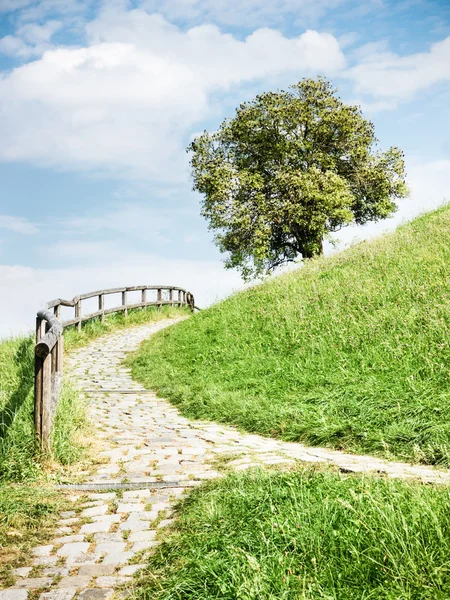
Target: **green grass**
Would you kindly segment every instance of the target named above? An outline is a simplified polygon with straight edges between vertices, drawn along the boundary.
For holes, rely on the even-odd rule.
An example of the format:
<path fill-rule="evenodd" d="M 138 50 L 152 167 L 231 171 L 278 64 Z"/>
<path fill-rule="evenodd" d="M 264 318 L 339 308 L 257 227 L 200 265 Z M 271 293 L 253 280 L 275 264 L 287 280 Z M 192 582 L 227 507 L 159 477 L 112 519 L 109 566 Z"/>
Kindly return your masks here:
<path fill-rule="evenodd" d="M 11 486 L 0 487 L 0 587 L 12 585 L 14 581 L 12 569 L 23 564 L 30 555 L 31 548 L 39 544 L 44 544 L 53 537 L 55 526 L 55 513 L 69 508 L 69 503 L 65 496 L 50 487 L 42 486 Z"/>
<path fill-rule="evenodd" d="M 432 464 L 450 466 L 450 208 L 447 206 L 401 227 L 394 233 L 353 247 L 332 257 L 313 260 L 300 269 L 238 294 L 151 338 L 130 361 L 134 377 L 177 404 L 185 416 L 229 423 L 250 431 L 287 440 Z"/>
<path fill-rule="evenodd" d="M 34 342 L 32 336 L 0 341 L 0 483 L 10 482 L 33 481 L 41 478 L 49 457 L 39 456 L 36 451 L 33 428 Z M 62 465 L 71 465 L 80 459 L 83 449 L 77 442 L 79 432 L 86 427 L 86 423 L 84 407 L 75 391 L 65 384 L 61 394 L 52 434 L 52 453 L 51 460 Z M 160 311 L 153 309 L 131 311 L 126 319 L 121 313 L 108 316 L 103 324 L 98 320 L 87 322 L 80 333 L 73 327 L 65 332 L 65 348 L 67 352 L 74 348 L 87 344 L 90 340 L 118 329 L 185 313 L 177 309 L 165 308 Z"/>
<path fill-rule="evenodd" d="M 136 590 L 137 598 L 157 600 L 212 600 L 277 600 L 284 599 L 369 600 L 442 600 L 450 598 L 450 491 L 448 487 L 421 486 L 398 481 L 340 475 L 329 471 L 317 472 L 311 469 L 292 473 L 255 472 L 229 476 L 222 480 L 210 483 L 195 491 L 182 504 L 179 516 L 172 531 L 150 559 L 147 569 Z"/>

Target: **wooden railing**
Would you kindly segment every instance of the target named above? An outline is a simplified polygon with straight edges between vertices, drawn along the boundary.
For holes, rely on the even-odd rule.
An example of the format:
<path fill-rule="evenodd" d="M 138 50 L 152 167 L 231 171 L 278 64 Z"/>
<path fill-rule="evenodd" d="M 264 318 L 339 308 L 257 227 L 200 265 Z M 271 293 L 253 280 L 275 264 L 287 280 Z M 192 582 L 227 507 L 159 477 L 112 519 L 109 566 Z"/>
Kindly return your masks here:
<path fill-rule="evenodd" d="M 36 438 L 41 449 L 47 452 L 50 448 L 50 436 L 61 387 L 63 368 L 64 340 L 64 328 L 71 326 L 76 326 L 80 332 L 83 322 L 96 318 L 103 320 L 105 316 L 112 313 L 123 312 L 126 316 L 129 310 L 154 306 L 186 306 L 192 310 L 196 309 L 193 295 L 184 289 L 172 286 L 134 286 L 101 290 L 77 296 L 71 300 L 57 299 L 47 303 L 37 314 L 36 327 L 35 368 L 35 391 L 34 414 Z M 98 298 L 98 310 L 83 315 L 82 302 L 93 298 Z M 105 308 L 105 297 L 114 294 L 121 294 L 121 305 Z M 61 320 L 61 307 L 74 308 L 74 317 L 66 320 Z M 127 295 L 132 292 L 140 292 L 140 301 L 129 303 Z"/>

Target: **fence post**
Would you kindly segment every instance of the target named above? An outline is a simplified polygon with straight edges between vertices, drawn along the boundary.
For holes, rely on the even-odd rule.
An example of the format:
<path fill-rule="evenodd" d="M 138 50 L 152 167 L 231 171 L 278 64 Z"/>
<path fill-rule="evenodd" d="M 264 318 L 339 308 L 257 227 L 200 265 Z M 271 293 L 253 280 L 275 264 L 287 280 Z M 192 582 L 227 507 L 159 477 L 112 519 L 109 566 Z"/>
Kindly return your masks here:
<path fill-rule="evenodd" d="M 50 439 L 52 407 L 52 367 L 54 363 L 53 353 L 49 353 L 46 357 L 42 358 L 35 354 L 35 391 L 34 414 L 35 427 L 37 442 L 42 451 L 48 451 L 50 448 Z M 46 322 L 38 317 L 36 323 L 36 343 L 46 334 Z"/>
<path fill-rule="evenodd" d="M 161 308 L 161 304 L 160 304 L 162 300 L 162 290 L 160 287 L 157 291 L 157 302 L 159 303 L 158 307 L 159 309 Z"/>
<path fill-rule="evenodd" d="M 146 304 L 147 300 L 147 291 L 145 288 L 141 290 L 141 302 L 142 304 Z"/>
<path fill-rule="evenodd" d="M 76 302 L 75 307 L 75 318 L 79 318 L 79 320 L 77 324 L 77 328 L 80 333 L 81 329 L 81 300 L 78 299 Z"/>
<path fill-rule="evenodd" d="M 102 294 L 101 293 L 98 297 L 98 310 L 101 311 L 102 311 L 101 318 L 101 322 L 105 322 L 104 321 L 105 316 L 103 312 L 104 310 L 104 295 Z"/>
<path fill-rule="evenodd" d="M 122 293 L 122 306 L 125 306 L 125 311 L 124 309 L 125 318 L 128 314 L 127 301 L 127 293 L 128 292 L 124 291 Z"/>

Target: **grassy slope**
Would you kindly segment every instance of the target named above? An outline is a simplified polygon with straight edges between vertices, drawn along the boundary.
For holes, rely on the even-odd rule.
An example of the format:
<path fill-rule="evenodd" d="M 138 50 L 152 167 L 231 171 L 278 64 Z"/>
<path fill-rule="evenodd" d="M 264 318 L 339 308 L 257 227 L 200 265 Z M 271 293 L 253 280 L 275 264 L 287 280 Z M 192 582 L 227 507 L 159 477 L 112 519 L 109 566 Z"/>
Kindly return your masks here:
<path fill-rule="evenodd" d="M 147 570 L 137 589 L 138 598 L 157 600 L 209 600 L 216 597 L 222 600 L 295 599 L 357 600 L 364 599 L 417 600 L 426 599 L 443 600 L 450 597 L 450 514 L 448 510 L 450 491 L 447 487 L 420 486 L 397 481 L 340 475 L 326 471 L 319 473 L 310 470 L 284 474 L 258 472 L 234 475 L 196 490 L 184 503 L 173 531 L 150 559 Z"/>
<path fill-rule="evenodd" d="M 351 248 L 330 258 L 314 260 L 300 270 L 271 280 L 265 284 L 239 294 L 152 338 L 131 361 L 134 376 L 178 405 L 185 415 L 231 423 L 254 432 L 308 443 L 435 464 L 450 465 L 450 347 L 448 334 L 450 322 L 450 208 L 446 207 L 399 228 L 395 233 Z"/>

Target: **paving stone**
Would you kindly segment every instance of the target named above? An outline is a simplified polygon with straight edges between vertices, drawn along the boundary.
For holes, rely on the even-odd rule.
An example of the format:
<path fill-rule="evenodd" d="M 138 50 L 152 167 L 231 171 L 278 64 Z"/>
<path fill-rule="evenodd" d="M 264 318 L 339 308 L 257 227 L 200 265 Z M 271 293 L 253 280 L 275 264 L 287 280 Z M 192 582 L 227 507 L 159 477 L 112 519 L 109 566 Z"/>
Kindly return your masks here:
<path fill-rule="evenodd" d="M 109 600 L 113 595 L 115 591 L 111 588 L 88 588 L 79 593 L 78 598 L 80 600 Z"/>
<path fill-rule="evenodd" d="M 126 546 L 126 542 L 109 542 L 97 544 L 96 548 L 96 552 L 102 554 L 109 554 L 119 552 L 123 552 Z"/>
<path fill-rule="evenodd" d="M 114 565 L 96 564 L 91 565 L 84 565 L 80 567 L 78 574 L 82 576 L 86 576 L 95 577 L 101 576 L 110 575 L 114 573 L 115 567 Z"/>
<path fill-rule="evenodd" d="M 127 513 L 140 512 L 144 511 L 145 506 L 141 503 L 119 503 L 118 507 L 117 508 L 117 513 Z"/>
<path fill-rule="evenodd" d="M 55 565 L 58 561 L 58 556 L 54 555 L 50 556 L 40 556 L 35 558 L 32 562 L 33 566 L 51 566 Z"/>
<path fill-rule="evenodd" d="M 117 523 L 121 521 L 122 516 L 118 514 L 108 514 L 101 516 L 94 517 L 93 516 L 92 521 L 100 523 L 111 523 L 109 524 Z"/>
<path fill-rule="evenodd" d="M 95 523 L 84 524 L 80 529 L 80 533 L 85 535 L 88 534 L 99 533 L 103 532 L 105 533 L 109 531 L 111 527 L 111 522 L 93 522 Z"/>
<path fill-rule="evenodd" d="M 107 492 L 103 493 L 90 493 L 88 497 L 93 500 L 102 500 L 107 501 L 114 500 L 116 497 L 116 493 L 112 492 Z"/>
<path fill-rule="evenodd" d="M 74 543 L 69 543 L 62 546 L 56 553 L 60 556 L 74 557 L 81 554 L 85 554 L 88 550 L 90 545 L 88 542 L 72 542 Z"/>
<path fill-rule="evenodd" d="M 35 556 L 48 556 L 50 555 L 52 550 L 53 550 L 53 545 L 45 545 L 36 547 L 32 550 L 32 554 Z"/>
<path fill-rule="evenodd" d="M 60 517 L 64 519 L 65 519 L 77 516 L 76 515 L 76 512 L 72 510 L 73 511 L 65 511 L 60 513 Z"/>
<path fill-rule="evenodd" d="M 146 531 L 140 531 L 132 532 L 129 536 L 127 540 L 127 541 L 131 542 L 152 541 L 156 538 L 156 531 L 154 530 L 148 530 Z"/>
<path fill-rule="evenodd" d="M 0 590 L 0 600 L 27 600 L 28 595 L 28 591 L 24 589 L 13 589 L 9 588 L 9 589 Z"/>
<path fill-rule="evenodd" d="M 19 588 L 34 589 L 38 589 L 45 588 L 51 585 L 53 581 L 53 577 L 38 577 L 36 578 L 27 578 L 16 581 L 15 586 Z"/>
<path fill-rule="evenodd" d="M 79 576 L 70 576 L 62 578 L 58 583 L 58 588 L 74 588 L 79 589 L 84 588 L 88 586 L 91 580 L 91 576 L 83 576 L 77 575 Z"/>
<path fill-rule="evenodd" d="M 84 536 L 80 534 L 75 534 L 73 535 L 65 536 L 57 538 L 53 540 L 52 541 L 53 544 L 64 544 L 74 542 L 82 542 L 84 538 Z"/>
<path fill-rule="evenodd" d="M 107 513 L 108 509 L 108 505 L 104 504 L 100 505 L 89 508 L 84 509 L 81 513 L 82 518 L 83 517 L 88 517 L 101 516 Z"/>
<path fill-rule="evenodd" d="M 133 490 L 124 492 L 123 496 L 123 500 L 126 502 L 136 498 L 148 498 L 152 495 L 149 489 L 143 489 L 141 490 Z"/>
<path fill-rule="evenodd" d="M 50 567 L 43 569 L 42 574 L 42 575 L 47 576 L 54 576 L 52 577 L 61 576 L 67 576 L 69 572 L 69 570 L 68 569 L 64 567 L 60 567 L 56 566 L 57 567 Z"/>
<path fill-rule="evenodd" d="M 113 532 L 115 533 L 98 533 L 94 535 L 94 539 L 96 543 L 100 543 L 119 542 L 123 541 L 123 537 L 122 533 L 118 532 Z"/>
<path fill-rule="evenodd" d="M 73 531 L 72 527 L 64 526 L 63 527 L 59 527 L 55 530 L 56 534 L 71 534 Z"/>
<path fill-rule="evenodd" d="M 32 571 L 32 567 L 21 567 L 13 570 L 13 572 L 16 577 L 20 577 L 25 578 L 23 577 L 28 577 L 29 573 Z"/>
<path fill-rule="evenodd" d="M 170 525 L 174 522 L 174 519 L 164 519 L 159 522 L 157 526 L 158 528 L 162 528 L 166 527 Z"/>
<path fill-rule="evenodd" d="M 120 576 L 106 576 L 104 577 L 100 577 L 95 580 L 95 584 L 99 586 L 99 587 L 114 588 L 124 584 L 130 581 L 131 579 L 130 577 Z"/>
<path fill-rule="evenodd" d="M 135 564 L 131 565 L 128 565 L 124 567 L 121 568 L 118 572 L 119 576 L 131 576 L 143 569 L 148 565 L 145 564 Z"/>
<path fill-rule="evenodd" d="M 121 531 L 125 531 L 130 530 L 134 532 L 139 531 L 149 530 L 150 522 L 145 521 L 141 521 L 133 519 L 134 520 L 128 520 L 120 524 L 119 529 Z"/>
<path fill-rule="evenodd" d="M 79 523 L 79 518 L 77 517 L 73 517 L 71 518 L 63 519 L 59 520 L 58 524 L 62 526 L 71 525 L 73 525 Z"/>
<path fill-rule="evenodd" d="M 135 543 L 134 543 L 132 547 L 132 552 L 135 553 L 142 552 L 140 551 L 151 549 L 149 548 L 156 547 L 160 543 L 156 541 L 140 541 Z"/>
<path fill-rule="evenodd" d="M 42 593 L 39 598 L 39 600 L 71 600 L 75 596 L 76 592 L 76 588 L 68 588 L 64 589 L 55 589 L 48 592 Z"/>
<path fill-rule="evenodd" d="M 107 564 L 120 565 L 124 564 L 130 560 L 133 556 L 133 552 L 128 551 L 126 552 L 120 552 L 108 554 L 103 558 L 102 564 Z"/>
<path fill-rule="evenodd" d="M 84 553 L 77 556 L 69 556 L 66 560 L 66 564 L 68 567 L 72 567 L 86 565 L 91 565 L 97 563 L 101 555 L 94 553 Z"/>

